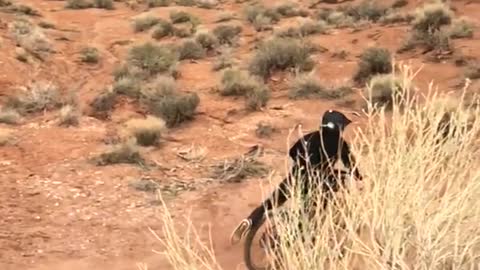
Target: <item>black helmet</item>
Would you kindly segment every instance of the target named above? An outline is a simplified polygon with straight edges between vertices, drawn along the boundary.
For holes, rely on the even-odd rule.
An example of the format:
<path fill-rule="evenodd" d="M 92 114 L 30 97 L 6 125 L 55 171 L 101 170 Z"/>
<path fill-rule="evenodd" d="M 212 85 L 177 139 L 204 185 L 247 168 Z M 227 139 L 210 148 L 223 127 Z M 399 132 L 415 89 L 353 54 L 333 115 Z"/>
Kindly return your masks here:
<path fill-rule="evenodd" d="M 338 111 L 333 110 L 329 110 L 324 113 L 324 114 L 322 118 L 322 122 L 321 127 L 324 128 L 332 130 L 343 131 L 352 121 L 349 119 L 342 113 Z"/>

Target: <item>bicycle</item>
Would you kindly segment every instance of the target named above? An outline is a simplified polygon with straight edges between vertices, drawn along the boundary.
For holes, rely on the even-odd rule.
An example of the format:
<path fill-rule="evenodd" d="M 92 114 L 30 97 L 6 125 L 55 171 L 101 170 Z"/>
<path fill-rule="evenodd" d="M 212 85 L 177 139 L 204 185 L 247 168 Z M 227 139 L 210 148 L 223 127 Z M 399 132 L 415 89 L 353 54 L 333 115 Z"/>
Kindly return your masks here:
<path fill-rule="evenodd" d="M 245 237 L 244 252 L 244 260 L 246 265 L 249 270 L 266 270 L 271 269 L 269 266 L 269 259 L 267 259 L 267 266 L 259 266 L 254 264 L 252 257 L 252 249 L 255 237 L 267 219 L 269 220 L 273 220 L 273 215 L 272 211 L 267 211 L 268 218 L 264 216 L 260 222 L 249 229 L 248 232 L 242 231 L 240 239 Z M 329 200 L 331 199 L 332 195 L 340 189 L 339 179 L 343 186 L 346 179 L 344 178 L 348 175 L 348 171 L 338 170 L 335 169 L 333 174 L 329 174 L 327 179 L 322 182 L 325 197 L 323 199 L 323 209 L 325 209 Z M 274 253 L 278 244 L 278 237 L 275 227 L 271 228 L 267 225 L 266 231 L 275 233 L 272 235 L 267 235 L 267 233 L 263 233 L 259 241 L 261 249 L 266 249 L 270 248 Z M 241 229 L 247 224 L 241 223 L 234 232 L 234 234 Z M 268 240 L 273 240 L 272 243 L 268 243 Z M 336 178 L 340 175 L 340 179 Z"/>

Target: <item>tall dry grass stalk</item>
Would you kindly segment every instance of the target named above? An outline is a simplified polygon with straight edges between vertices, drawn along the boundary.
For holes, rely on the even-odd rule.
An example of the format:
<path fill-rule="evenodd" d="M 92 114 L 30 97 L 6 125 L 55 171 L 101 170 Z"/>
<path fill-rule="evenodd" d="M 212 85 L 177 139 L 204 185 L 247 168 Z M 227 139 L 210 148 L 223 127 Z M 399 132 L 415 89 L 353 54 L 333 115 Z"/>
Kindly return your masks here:
<path fill-rule="evenodd" d="M 462 99 L 454 108 L 430 86 L 428 93 L 420 99 L 411 86 L 397 92 L 391 111 L 387 114 L 384 109 L 369 104 L 366 114 L 367 125 L 357 132 L 351 141 L 352 149 L 356 154 L 360 170 L 364 178 L 363 190 L 351 189 L 340 191 L 334 200 L 325 211 L 316 207 L 313 219 L 308 219 L 301 207 L 301 197 L 296 189 L 291 190 L 296 195 L 285 204 L 289 211 L 272 211 L 272 219 L 280 236 L 276 253 L 272 255 L 273 269 L 417 269 L 421 270 L 448 269 L 475 270 L 480 268 L 480 168 L 479 141 L 480 127 L 479 116 L 479 108 L 467 107 Z M 208 260 L 198 260 L 198 253 L 186 231 L 186 240 L 179 236 L 180 230 L 175 230 L 173 221 L 166 215 L 164 226 L 165 237 L 161 239 L 167 248 L 165 253 L 175 269 L 220 269 L 210 248 L 202 245 L 200 251 L 209 254 Z M 404 85 L 410 85 L 416 73 L 404 66 L 398 74 L 405 81 Z M 445 121 L 445 111 L 449 116 L 449 132 L 442 142 L 437 131 Z M 303 241 L 299 241 L 298 222 L 303 224 Z M 198 237 L 193 239 L 197 245 L 201 243 Z M 278 222 L 286 217 L 289 222 Z"/>

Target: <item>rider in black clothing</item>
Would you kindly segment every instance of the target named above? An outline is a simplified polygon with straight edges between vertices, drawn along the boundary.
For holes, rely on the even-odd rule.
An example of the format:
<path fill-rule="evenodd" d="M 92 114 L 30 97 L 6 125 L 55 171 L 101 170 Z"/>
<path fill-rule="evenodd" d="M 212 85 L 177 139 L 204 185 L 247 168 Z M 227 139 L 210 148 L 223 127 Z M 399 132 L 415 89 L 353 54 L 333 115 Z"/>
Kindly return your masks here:
<path fill-rule="evenodd" d="M 337 111 L 329 110 L 323 115 L 320 129 L 305 135 L 294 144 L 289 151 L 289 156 L 293 159 L 295 163 L 290 173 L 279 185 L 270 198 L 266 199 L 262 204 L 252 211 L 248 218 L 243 220 L 240 225 L 236 228 L 232 237 L 239 233 L 243 236 L 253 226 L 259 223 L 262 219 L 266 211 L 272 210 L 274 202 L 280 207 L 290 196 L 288 187 L 291 185 L 292 177 L 296 177 L 300 176 L 303 178 L 307 176 L 306 170 L 319 172 L 322 175 L 329 174 L 339 157 L 347 169 L 352 169 L 355 165 L 355 160 L 350 151 L 348 144 L 344 140 L 341 134 L 344 130 L 351 122 L 345 115 Z M 312 187 L 312 184 L 319 184 L 317 183 L 311 183 L 306 179 L 299 179 L 302 183 L 302 191 L 305 195 Z M 353 173 L 357 179 L 361 180 L 361 177 L 356 166 Z M 325 183 L 321 184 L 325 189 Z M 334 191 L 338 188 L 333 187 Z"/>

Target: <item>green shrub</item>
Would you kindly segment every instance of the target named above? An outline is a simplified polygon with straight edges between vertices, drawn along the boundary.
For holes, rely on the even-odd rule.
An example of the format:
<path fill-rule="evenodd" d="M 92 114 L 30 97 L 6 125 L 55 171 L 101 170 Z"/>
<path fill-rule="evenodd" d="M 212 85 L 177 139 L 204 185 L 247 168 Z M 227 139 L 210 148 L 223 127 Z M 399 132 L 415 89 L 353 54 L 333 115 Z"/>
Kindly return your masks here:
<path fill-rule="evenodd" d="M 449 34 L 451 38 L 472 38 L 474 33 L 474 27 L 472 23 L 468 20 L 465 18 L 459 18 L 461 19 L 454 20 L 452 24 L 449 29 Z"/>
<path fill-rule="evenodd" d="M 327 97 L 327 89 L 315 78 L 311 75 L 300 75 L 295 77 L 290 86 L 290 89 L 287 96 L 291 99 L 302 99 L 314 97 Z"/>
<path fill-rule="evenodd" d="M 180 6 L 195 6 L 196 2 L 195 4 L 195 0 L 176 0 L 176 4 Z"/>
<path fill-rule="evenodd" d="M 237 69 L 228 69 L 224 71 L 221 82 L 220 94 L 224 96 L 246 96 L 246 108 L 252 110 L 256 110 L 266 105 L 270 97 L 270 93 L 268 89 L 265 85 L 254 78 L 248 75 L 248 74 Z"/>
<path fill-rule="evenodd" d="M 21 117 L 19 113 L 16 110 L 12 109 L 6 109 L 2 108 L 1 110 L 0 108 L 0 123 L 9 124 L 13 125 L 18 123 Z"/>
<path fill-rule="evenodd" d="M 451 23 L 453 17 L 453 13 L 447 5 L 439 1 L 435 1 L 437 2 L 425 4 L 423 7 L 416 9 L 415 14 L 415 18 L 413 22 L 413 29 L 421 33 L 426 34 L 439 30 L 441 26 L 448 25 Z"/>
<path fill-rule="evenodd" d="M 152 8 L 155 7 L 165 7 L 170 5 L 172 1 L 170 0 L 148 0 L 147 3 L 148 7 Z"/>
<path fill-rule="evenodd" d="M 171 68 L 175 66 L 178 60 L 176 52 L 171 48 L 167 46 L 161 45 L 156 45 L 150 42 L 147 42 L 142 45 L 138 45 L 133 47 L 129 50 L 127 60 L 130 65 L 137 67 L 141 69 L 150 75 L 154 75 L 160 73 L 171 71 Z"/>
<path fill-rule="evenodd" d="M 392 61 L 390 52 L 384 48 L 371 47 L 365 50 L 360 57 L 360 60 L 358 64 L 358 68 L 353 80 L 358 83 L 363 83 L 369 80 L 373 75 L 380 74 L 386 74 L 392 72 Z"/>
<path fill-rule="evenodd" d="M 226 44 L 230 45 L 234 44 L 235 40 L 242 31 L 242 30 L 241 26 L 236 25 L 236 26 L 232 25 L 223 24 L 216 26 L 213 31 L 213 33 L 217 38 L 220 44 Z"/>
<path fill-rule="evenodd" d="M 57 108 L 61 105 L 60 93 L 56 85 L 50 82 L 36 82 L 31 84 L 24 88 L 21 88 L 21 92 L 15 95 L 8 98 L 6 105 L 5 104 L 6 109 L 13 109 L 22 114 L 34 113 L 46 110 Z"/>
<path fill-rule="evenodd" d="M 104 119 L 108 117 L 109 113 L 113 108 L 115 104 L 116 98 L 116 93 L 110 89 L 104 91 L 94 98 L 89 104 L 93 111 L 93 116 L 95 117 Z"/>
<path fill-rule="evenodd" d="M 140 81 L 138 78 L 131 76 L 123 76 L 114 81 L 113 86 L 113 91 L 118 94 L 125 95 L 134 98 L 138 98 L 140 95 Z"/>
<path fill-rule="evenodd" d="M 170 14 L 170 18 L 171 22 L 175 24 L 178 23 L 183 23 L 188 22 L 192 19 L 192 15 L 184 11 L 171 11 Z"/>
<path fill-rule="evenodd" d="M 200 32 L 196 34 L 195 38 L 196 42 L 200 44 L 203 48 L 207 50 L 211 50 L 217 47 L 219 42 L 216 36 L 208 32 Z"/>
<path fill-rule="evenodd" d="M 77 107 L 67 104 L 60 109 L 59 116 L 59 125 L 62 126 L 78 126 L 79 122 L 79 119 L 81 115 L 80 112 Z"/>
<path fill-rule="evenodd" d="M 99 59 L 99 56 L 98 49 L 93 47 L 87 47 L 81 50 L 81 61 L 87 63 L 98 63 Z"/>
<path fill-rule="evenodd" d="M 162 20 L 160 20 L 156 26 L 155 26 L 153 31 L 152 36 L 154 39 L 160 39 L 164 37 L 173 35 L 175 30 L 172 24 L 169 22 Z"/>
<path fill-rule="evenodd" d="M 149 30 L 151 28 L 161 21 L 160 20 L 160 19 L 151 15 L 142 15 L 144 16 L 140 16 L 134 19 L 133 26 L 135 32 L 141 32 Z"/>
<path fill-rule="evenodd" d="M 109 10 L 113 10 L 114 8 L 113 0 L 95 0 L 94 3 L 96 8 L 100 8 Z"/>
<path fill-rule="evenodd" d="M 65 7 L 69 9 L 85 9 L 94 7 L 94 4 L 91 2 L 87 0 L 67 0 L 66 3 Z"/>
<path fill-rule="evenodd" d="M 343 10 L 346 15 L 352 17 L 356 21 L 363 20 L 367 20 L 375 22 L 379 20 L 383 16 L 387 13 L 387 7 L 382 6 L 380 3 L 374 0 L 364 0 L 356 5 L 349 5 Z"/>
<path fill-rule="evenodd" d="M 171 78 L 164 76 L 158 76 L 154 83 L 142 91 L 142 102 L 147 105 L 151 113 L 165 120 L 167 127 L 173 127 L 183 122 L 191 120 L 194 118 L 195 113 L 200 101 L 199 97 L 196 93 L 184 94 L 179 93 L 176 89 L 175 81 Z"/>
<path fill-rule="evenodd" d="M 261 44 L 249 65 L 249 70 L 251 74 L 265 78 L 269 76 L 272 71 L 277 70 L 285 70 L 289 68 L 294 68 L 303 71 L 307 71 L 313 69 L 314 63 L 310 56 L 311 48 L 300 42 L 295 39 L 276 37 Z"/>
<path fill-rule="evenodd" d="M 403 87 L 406 87 L 399 78 L 392 74 L 379 74 L 372 77 L 369 82 L 366 91 L 365 95 L 368 99 L 371 93 L 371 98 L 372 104 L 375 104 L 379 106 L 384 106 L 388 109 L 390 109 L 392 105 L 394 96 L 398 94 Z"/>
<path fill-rule="evenodd" d="M 104 153 L 100 154 L 99 156 L 94 159 L 98 166 L 104 166 L 114 164 L 119 164 L 123 163 L 128 164 L 134 164 L 143 165 L 145 161 L 140 154 L 138 146 L 135 139 L 132 139 L 127 141 L 116 144 Z"/>
<path fill-rule="evenodd" d="M 204 57 L 205 55 L 205 50 L 202 45 L 197 42 L 194 40 L 185 40 L 179 49 L 179 60 L 192 59 L 200 59 Z"/>

